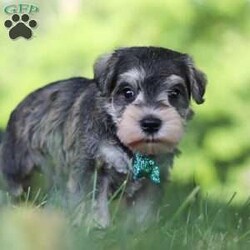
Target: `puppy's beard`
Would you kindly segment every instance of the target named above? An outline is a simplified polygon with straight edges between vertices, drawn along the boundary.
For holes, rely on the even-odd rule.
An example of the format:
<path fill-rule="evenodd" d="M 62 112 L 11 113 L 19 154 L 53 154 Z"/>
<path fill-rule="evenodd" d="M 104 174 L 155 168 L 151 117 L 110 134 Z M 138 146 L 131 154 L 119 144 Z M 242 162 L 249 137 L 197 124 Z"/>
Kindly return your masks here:
<path fill-rule="evenodd" d="M 182 137 L 184 128 L 184 122 L 183 120 L 174 108 L 157 109 L 145 108 L 138 107 L 131 104 L 125 110 L 121 118 L 117 124 L 117 135 L 121 142 L 135 152 L 140 152 L 144 154 L 153 155 L 161 154 L 173 151 L 176 147 Z M 140 126 L 140 122 L 146 115 L 152 115 L 157 117 L 162 120 L 162 125 L 159 131 L 153 135 L 148 135 L 143 132 Z"/>

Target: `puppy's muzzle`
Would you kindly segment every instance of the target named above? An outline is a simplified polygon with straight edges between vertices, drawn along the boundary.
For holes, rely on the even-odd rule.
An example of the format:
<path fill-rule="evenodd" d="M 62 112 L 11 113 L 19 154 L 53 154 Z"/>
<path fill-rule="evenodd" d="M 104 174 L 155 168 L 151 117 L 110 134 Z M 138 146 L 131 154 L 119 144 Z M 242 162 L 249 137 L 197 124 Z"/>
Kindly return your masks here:
<path fill-rule="evenodd" d="M 152 116 L 147 116 L 141 120 L 140 123 L 141 129 L 147 134 L 151 135 L 158 132 L 161 127 L 162 123 L 162 122 L 159 118 Z"/>

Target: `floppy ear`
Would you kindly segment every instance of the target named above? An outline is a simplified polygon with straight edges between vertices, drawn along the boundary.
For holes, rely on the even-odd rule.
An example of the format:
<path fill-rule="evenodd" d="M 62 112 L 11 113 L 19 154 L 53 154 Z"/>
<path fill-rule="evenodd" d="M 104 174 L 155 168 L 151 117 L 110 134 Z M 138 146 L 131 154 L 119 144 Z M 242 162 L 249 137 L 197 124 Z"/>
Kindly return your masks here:
<path fill-rule="evenodd" d="M 187 60 L 188 72 L 188 77 L 190 84 L 191 93 L 192 97 L 195 101 L 197 104 L 201 104 L 204 102 L 204 98 L 203 97 L 205 93 L 207 81 L 206 75 L 203 72 L 196 68 L 192 59 L 190 56 L 187 56 Z"/>
<path fill-rule="evenodd" d="M 99 57 L 96 61 L 94 65 L 94 78 L 96 81 L 98 87 L 102 94 L 106 95 L 107 94 L 110 92 L 112 86 L 112 82 L 114 81 L 115 70 L 116 68 L 116 64 L 118 60 L 114 55 L 115 54 L 109 53 L 111 54 L 106 54 Z"/>

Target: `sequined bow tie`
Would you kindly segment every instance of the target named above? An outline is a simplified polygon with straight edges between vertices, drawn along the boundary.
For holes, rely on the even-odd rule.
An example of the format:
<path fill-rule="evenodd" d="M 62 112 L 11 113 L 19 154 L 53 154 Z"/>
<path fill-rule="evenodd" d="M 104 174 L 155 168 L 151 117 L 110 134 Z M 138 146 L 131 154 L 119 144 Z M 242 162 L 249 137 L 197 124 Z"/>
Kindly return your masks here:
<path fill-rule="evenodd" d="M 136 181 L 137 180 L 143 177 L 149 178 L 151 181 L 157 184 L 161 183 L 160 182 L 160 172 L 159 167 L 154 160 L 149 158 L 149 157 L 136 153 L 134 157 L 133 164 L 133 177 Z"/>

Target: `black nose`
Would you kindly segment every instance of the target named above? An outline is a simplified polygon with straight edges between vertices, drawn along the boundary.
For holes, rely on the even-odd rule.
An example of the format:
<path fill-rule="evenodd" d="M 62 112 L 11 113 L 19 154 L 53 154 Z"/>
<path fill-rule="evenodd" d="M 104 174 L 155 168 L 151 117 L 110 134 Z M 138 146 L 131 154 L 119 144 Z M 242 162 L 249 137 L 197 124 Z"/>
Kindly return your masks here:
<path fill-rule="evenodd" d="M 157 118 L 152 116 L 149 116 L 144 118 L 140 121 L 140 125 L 143 131 L 147 133 L 151 134 L 155 133 L 160 129 L 162 121 L 161 120 Z"/>

